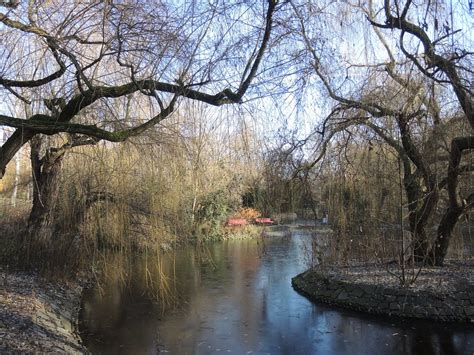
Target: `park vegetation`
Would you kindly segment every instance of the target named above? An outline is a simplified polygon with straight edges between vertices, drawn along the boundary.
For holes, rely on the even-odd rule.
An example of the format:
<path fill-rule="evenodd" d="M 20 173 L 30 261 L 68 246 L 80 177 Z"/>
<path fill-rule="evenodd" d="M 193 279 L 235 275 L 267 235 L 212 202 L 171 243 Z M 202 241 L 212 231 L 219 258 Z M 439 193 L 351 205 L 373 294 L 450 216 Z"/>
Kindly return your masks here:
<path fill-rule="evenodd" d="M 66 267 L 72 270 L 89 264 L 99 250 L 141 251 L 156 248 L 166 249 L 180 243 L 219 239 L 225 232 L 225 219 L 246 210 L 264 216 L 295 212 L 301 217 L 329 221 L 333 232 L 331 261 L 340 263 L 357 259 L 391 261 L 404 265 L 443 265 L 447 257 L 466 257 L 465 238 L 470 238 L 470 212 L 474 204 L 472 161 L 474 117 L 472 82 L 472 40 L 469 21 L 473 8 L 447 1 L 380 0 L 350 1 L 165 2 L 55 1 L 7 1 L 0 5 L 0 92 L 4 103 L 0 107 L 0 233 L 3 262 Z"/>

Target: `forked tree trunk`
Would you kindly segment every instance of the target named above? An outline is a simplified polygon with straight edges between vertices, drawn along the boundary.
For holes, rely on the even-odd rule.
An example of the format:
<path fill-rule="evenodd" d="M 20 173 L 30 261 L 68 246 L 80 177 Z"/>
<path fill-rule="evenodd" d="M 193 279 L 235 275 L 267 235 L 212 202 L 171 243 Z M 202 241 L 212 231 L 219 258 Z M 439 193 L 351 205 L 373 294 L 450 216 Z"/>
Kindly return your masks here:
<path fill-rule="evenodd" d="M 462 215 L 474 207 L 474 193 L 472 193 L 465 199 L 460 199 L 458 195 L 458 178 L 461 171 L 460 165 L 463 151 L 474 150 L 474 136 L 467 136 L 465 137 L 456 137 L 451 142 L 450 156 L 447 179 L 447 187 L 449 199 L 449 204 L 441 220 L 438 228 L 436 240 L 430 252 L 432 263 L 437 266 L 442 266 L 448 250 L 450 240 L 455 226 Z"/>
<path fill-rule="evenodd" d="M 93 144 L 97 143 L 97 139 L 80 136 L 70 136 L 67 143 L 57 148 L 48 148 L 41 158 L 42 144 L 42 137 L 38 135 L 31 139 L 31 161 L 33 180 L 33 203 L 28 223 L 26 236 L 27 258 L 33 257 L 40 261 L 48 261 L 48 257 L 53 256 L 56 251 L 68 251 L 70 245 L 64 238 L 66 234 L 74 234 L 75 230 L 61 230 L 57 206 L 60 189 L 60 176 L 63 160 L 67 151 L 74 147 Z M 106 194 L 95 193 L 88 196 L 84 206 L 79 206 L 79 211 L 75 216 L 71 216 L 73 220 L 73 229 L 77 228 L 81 219 L 92 204 L 98 201 L 113 198 Z"/>
<path fill-rule="evenodd" d="M 405 155 L 404 164 L 404 184 L 408 202 L 410 230 L 414 238 L 413 243 L 414 262 L 430 263 L 429 259 L 430 253 L 430 244 L 426 230 L 429 221 L 435 211 L 439 199 L 439 195 L 436 175 L 432 173 L 428 163 L 424 158 L 413 140 L 409 125 L 409 119 L 401 114 L 397 118 L 403 150 Z M 416 167 L 416 171 L 412 173 L 412 164 Z"/>

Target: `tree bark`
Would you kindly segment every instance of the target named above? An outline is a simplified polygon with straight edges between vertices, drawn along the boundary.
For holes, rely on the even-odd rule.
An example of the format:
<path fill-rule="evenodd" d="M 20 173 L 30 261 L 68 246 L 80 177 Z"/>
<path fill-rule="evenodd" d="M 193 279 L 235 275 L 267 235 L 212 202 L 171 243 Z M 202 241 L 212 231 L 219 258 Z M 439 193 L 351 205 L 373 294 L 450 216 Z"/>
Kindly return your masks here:
<path fill-rule="evenodd" d="M 28 222 L 27 230 L 28 246 L 34 248 L 36 256 L 40 256 L 52 249 L 54 238 L 55 212 L 58 199 L 59 187 L 59 180 L 60 172 L 65 151 L 54 151 L 50 150 L 40 159 L 40 155 L 42 144 L 42 138 L 36 135 L 31 142 L 31 160 L 33 180 L 33 203 Z"/>
<path fill-rule="evenodd" d="M 467 136 L 454 138 L 451 143 L 450 159 L 449 163 L 447 181 L 447 186 L 449 198 L 449 205 L 444 214 L 438 227 L 437 236 L 436 240 L 430 252 L 430 256 L 434 265 L 438 266 L 442 266 L 448 250 L 450 240 L 455 226 L 461 216 L 474 206 L 474 194 L 471 193 L 469 197 L 464 201 L 459 201 L 458 192 L 457 190 L 459 173 L 461 172 L 460 164 L 463 151 L 474 149 L 474 136 Z"/>
<path fill-rule="evenodd" d="M 14 185 L 12 194 L 11 199 L 11 203 L 13 207 L 16 207 L 17 200 L 18 194 L 18 186 L 20 182 L 21 164 L 21 158 L 20 156 L 21 150 L 20 150 L 17 155 L 15 159 L 15 172 Z"/>
<path fill-rule="evenodd" d="M 413 250 L 415 262 L 421 262 L 426 263 L 430 254 L 430 243 L 426 231 L 426 227 L 437 205 L 439 198 L 438 187 L 436 182 L 436 178 L 415 144 L 412 139 L 408 124 L 408 120 L 402 116 L 398 116 L 397 118 L 403 149 L 407 156 L 417 169 L 413 174 L 408 163 L 404 164 L 404 182 L 408 203 L 410 230 L 413 236 Z"/>
<path fill-rule="evenodd" d="M 436 240 L 431 252 L 431 259 L 433 264 L 437 266 L 443 266 L 445 258 L 447 254 L 448 249 L 450 240 L 455 226 L 463 213 L 463 208 L 459 207 L 448 207 L 442 218 L 438 227 Z"/>

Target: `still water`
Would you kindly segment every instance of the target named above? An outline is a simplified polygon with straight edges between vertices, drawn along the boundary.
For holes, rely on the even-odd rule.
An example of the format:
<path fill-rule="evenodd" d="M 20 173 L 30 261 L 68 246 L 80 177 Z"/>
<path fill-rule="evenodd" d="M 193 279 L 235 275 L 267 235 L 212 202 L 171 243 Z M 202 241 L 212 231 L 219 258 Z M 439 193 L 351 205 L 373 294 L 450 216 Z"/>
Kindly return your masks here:
<path fill-rule="evenodd" d="M 474 354 L 474 326 L 376 318 L 314 304 L 293 290 L 290 278 L 305 270 L 305 245 L 310 245 L 311 238 L 319 238 L 318 234 L 307 230 L 294 230 L 286 235 L 268 235 L 256 240 L 231 241 L 200 247 L 186 248 L 161 257 L 144 255 L 129 264 L 117 256 L 108 259 L 105 280 L 85 292 L 81 317 L 81 332 L 85 344 L 93 354 L 153 354 L 160 353 L 183 354 L 418 354 Z"/>

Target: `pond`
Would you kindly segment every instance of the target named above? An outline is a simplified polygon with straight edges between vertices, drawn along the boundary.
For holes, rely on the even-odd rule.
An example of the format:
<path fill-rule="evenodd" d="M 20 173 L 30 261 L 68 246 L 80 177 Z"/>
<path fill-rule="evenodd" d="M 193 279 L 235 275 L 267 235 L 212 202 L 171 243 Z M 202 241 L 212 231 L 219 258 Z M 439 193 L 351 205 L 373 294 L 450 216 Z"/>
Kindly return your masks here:
<path fill-rule="evenodd" d="M 204 247 L 189 247 L 161 256 L 142 255 L 129 264 L 116 255 L 107 260 L 106 279 L 84 293 L 80 329 L 84 343 L 93 354 L 153 354 L 160 353 L 183 354 L 419 354 L 471 354 L 474 350 L 474 326 L 407 320 L 395 320 L 339 310 L 312 303 L 291 288 L 291 278 L 305 270 L 305 245 L 310 245 L 312 238 L 319 238 L 318 234 L 308 229 L 293 229 L 287 233 L 271 233 L 255 240 L 239 240 L 211 244 Z"/>

